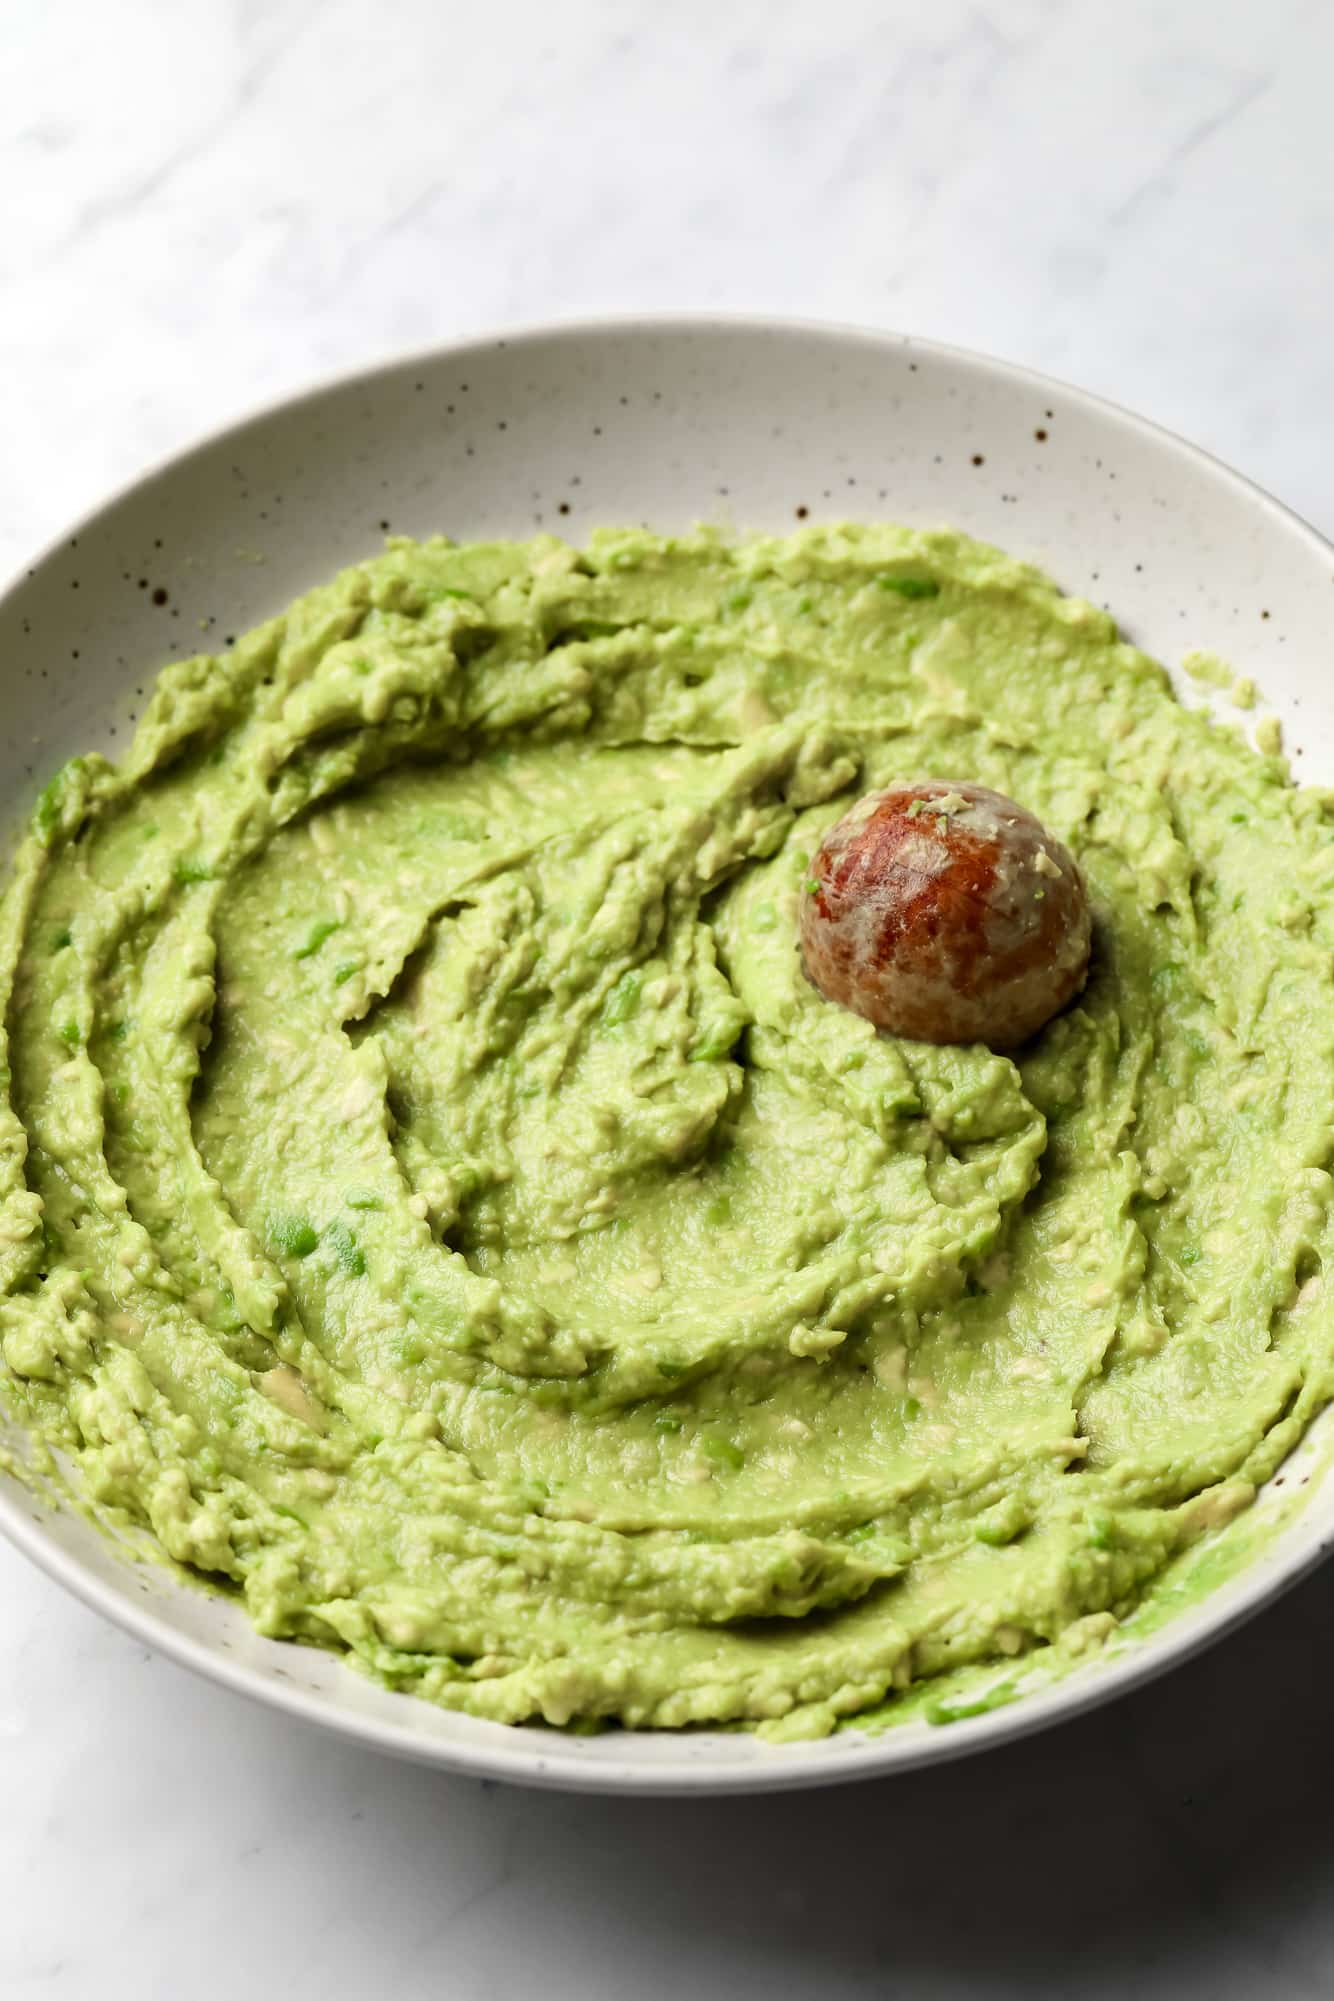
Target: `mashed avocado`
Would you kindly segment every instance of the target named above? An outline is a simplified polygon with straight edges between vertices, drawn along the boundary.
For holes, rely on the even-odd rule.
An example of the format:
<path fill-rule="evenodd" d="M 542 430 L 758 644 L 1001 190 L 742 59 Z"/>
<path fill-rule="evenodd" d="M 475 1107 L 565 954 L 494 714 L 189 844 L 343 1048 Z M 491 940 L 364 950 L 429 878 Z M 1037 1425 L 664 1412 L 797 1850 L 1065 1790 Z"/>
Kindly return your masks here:
<path fill-rule="evenodd" d="M 171 1558 L 238 1587 L 259 1630 L 345 1649 L 384 1682 L 481 1717 L 672 1726 L 736 1719 L 780 1733 L 821 1731 L 927 1676 L 1110 1627 L 1188 1543 L 1245 1505 L 1330 1392 L 1331 1319 L 1323 1296 L 1334 1106 L 1334 828 L 1325 799 L 1171 694 L 1164 672 L 1034 570 L 952 533 L 845 527 L 744 543 L 608 530 L 589 545 L 394 543 L 231 647 L 166 669 L 122 765 L 77 758 L 42 793 L 0 916 L 8 1052 L 0 1130 L 0 1336 L 11 1396 L 97 1502 L 147 1524 Z M 801 976 L 795 922 L 815 845 L 858 793 L 901 777 L 964 773 L 1026 804 L 1077 854 L 1095 906 L 1094 968 L 1083 996 L 1017 1056 L 893 1041 L 819 996 Z"/>

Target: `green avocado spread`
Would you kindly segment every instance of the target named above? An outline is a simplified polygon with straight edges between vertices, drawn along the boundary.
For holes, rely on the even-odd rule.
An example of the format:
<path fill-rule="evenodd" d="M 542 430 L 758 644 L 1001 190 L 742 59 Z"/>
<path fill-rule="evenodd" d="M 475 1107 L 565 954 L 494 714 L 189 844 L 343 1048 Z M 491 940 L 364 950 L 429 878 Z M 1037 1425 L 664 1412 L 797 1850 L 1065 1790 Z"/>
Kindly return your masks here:
<path fill-rule="evenodd" d="M 1328 800 L 1171 691 L 1165 672 L 1035 570 L 954 533 L 848 526 L 743 542 L 604 530 L 581 553 L 546 535 L 527 543 L 393 542 L 227 649 L 166 668 L 122 762 L 75 758 L 41 794 L 0 911 L 6 1047 L 0 1120 L 0 1334 L 7 1398 L 99 1509 L 147 1527 L 169 1558 L 240 1593 L 258 1630 L 341 1649 L 385 1683 L 482 1718 L 670 1727 L 725 1722 L 814 1735 L 944 1671 L 1106 1635 L 1189 1545 L 1245 1507 L 1330 1393 L 1331 1318 L 1320 1287 L 1330 1236 L 1334 1045 L 1334 824 Z M 1018 1054 L 894 1041 L 818 995 L 801 973 L 795 919 L 821 835 L 864 790 L 922 774 L 973 778 L 1029 806 L 1075 854 L 1090 886 L 1096 943 L 1084 993 Z"/>

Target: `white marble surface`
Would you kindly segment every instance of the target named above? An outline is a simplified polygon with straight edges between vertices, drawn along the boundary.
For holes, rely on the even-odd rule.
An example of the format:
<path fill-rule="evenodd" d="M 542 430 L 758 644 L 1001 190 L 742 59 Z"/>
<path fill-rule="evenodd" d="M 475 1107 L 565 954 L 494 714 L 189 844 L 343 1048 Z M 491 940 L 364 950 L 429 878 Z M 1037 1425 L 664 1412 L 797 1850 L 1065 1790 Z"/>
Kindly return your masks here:
<path fill-rule="evenodd" d="M 932 0 L 934 4 L 685 4 L 444 7 L 435 0 L 0 0 L 4 87 L 0 121 L 0 565 L 7 569 L 113 484 L 192 435 L 321 371 L 494 323 L 607 309 L 755 308 L 883 322 L 1003 352 L 1085 382 L 1195 436 L 1334 530 L 1329 414 L 1334 407 L 1334 12 L 1324 0 Z M 0 1549 L 0 1991 L 8 2001 L 232 1996 L 664 1997 L 670 1995 L 975 1997 L 1298 1997 L 1334 1995 L 1334 1733 L 1328 1697 L 1334 1591 L 1322 1575 L 1204 1660 L 1106 1714 L 969 1765 L 816 1797 L 692 1804 L 604 1803 L 510 1792 L 394 1766 L 289 1727 L 152 1659 Z"/>

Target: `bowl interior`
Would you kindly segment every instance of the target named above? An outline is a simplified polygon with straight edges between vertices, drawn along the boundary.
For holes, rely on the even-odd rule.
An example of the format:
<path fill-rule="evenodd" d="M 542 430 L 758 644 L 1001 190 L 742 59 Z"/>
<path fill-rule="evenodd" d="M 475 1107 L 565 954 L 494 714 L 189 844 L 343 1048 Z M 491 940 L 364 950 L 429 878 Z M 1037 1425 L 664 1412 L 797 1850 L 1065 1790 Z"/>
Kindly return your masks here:
<path fill-rule="evenodd" d="M 66 755 L 96 747 L 115 758 L 162 663 L 222 643 L 394 533 L 480 538 L 550 531 L 576 539 L 601 522 L 786 530 L 805 520 L 876 517 L 956 527 L 1038 562 L 1068 588 L 1112 609 L 1127 635 L 1175 670 L 1188 649 L 1216 651 L 1257 680 L 1301 778 L 1334 778 L 1334 711 L 1321 681 L 1334 589 L 1334 551 L 1286 511 L 1202 454 L 1100 402 L 1010 367 L 904 339 L 821 328 L 725 322 L 570 327 L 444 350 L 319 390 L 209 441 L 111 502 L 39 560 L 0 602 L 0 661 L 10 725 L 0 749 L 0 799 L 17 810 Z M 1309 1476 L 1322 1457 L 1319 1437 L 1272 1506 L 1275 1534 L 1254 1536 L 1256 1555 L 1204 1602 L 1022 1703 L 943 1728 L 910 1721 L 881 1735 L 775 1749 L 744 1735 L 612 1733 L 592 1740 L 486 1724 L 381 1691 L 323 1653 L 258 1639 L 238 1607 L 150 1563 L 132 1564 L 75 1509 L 40 1505 L 18 1481 L 0 1483 L 0 1526 L 72 1589 L 155 1644 L 241 1689 L 405 1755 L 537 1783 L 694 1791 L 799 1784 L 943 1758 L 1051 1719 L 1145 1677 L 1252 1609 L 1315 1560 L 1334 1535 L 1334 1483 Z M 1290 1498 L 1309 1477 L 1310 1504 L 1293 1511 Z"/>

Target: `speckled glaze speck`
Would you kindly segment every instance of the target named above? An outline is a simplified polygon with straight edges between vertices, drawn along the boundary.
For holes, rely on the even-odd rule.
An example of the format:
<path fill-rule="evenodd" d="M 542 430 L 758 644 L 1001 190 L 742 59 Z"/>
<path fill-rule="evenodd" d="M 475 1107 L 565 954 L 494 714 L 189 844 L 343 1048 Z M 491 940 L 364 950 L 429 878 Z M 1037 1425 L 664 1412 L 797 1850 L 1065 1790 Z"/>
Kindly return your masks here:
<path fill-rule="evenodd" d="M 8 718 L 0 780 L 14 822 L 51 769 L 74 751 L 122 746 L 157 668 L 170 658 L 216 648 L 393 533 L 478 538 L 548 530 L 578 538 L 600 522 L 685 527 L 702 520 L 754 531 L 851 516 L 954 526 L 1037 562 L 1069 588 L 1112 610 L 1129 636 L 1174 669 L 1188 649 L 1216 651 L 1257 681 L 1301 776 L 1334 780 L 1334 708 L 1326 689 L 1334 550 L 1273 500 L 1171 435 L 1071 389 L 998 363 L 904 338 L 811 325 L 723 321 L 643 321 L 548 328 L 446 348 L 312 391 L 206 442 L 104 506 L 21 576 L 0 603 L 0 660 Z M 402 1756 L 523 1782 L 590 1790 L 697 1792 L 793 1787 L 875 1774 L 954 1756 L 1039 1727 L 1146 1679 L 1253 1612 L 1317 1561 L 1334 1539 L 1334 1479 L 1323 1479 L 1324 1437 L 1316 1436 L 1282 1480 L 1285 1496 L 1309 1479 L 1313 1495 L 1236 1576 L 1135 1643 L 1009 1705 L 941 1728 L 915 1721 L 884 1733 L 775 1747 L 732 1733 L 565 1735 L 454 1716 L 362 1681 L 333 1656 L 259 1638 L 239 1608 L 151 1563 L 135 1563 L 74 1510 L 36 1505 L 24 1485 L 0 1475 L 0 1530 L 88 1603 L 177 1659 L 293 1715 Z"/>

